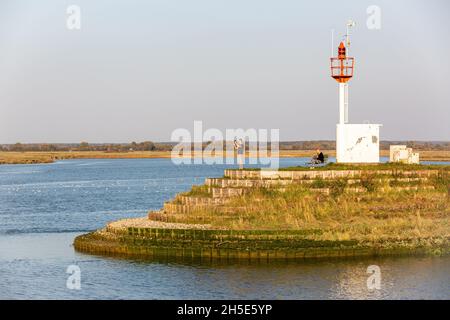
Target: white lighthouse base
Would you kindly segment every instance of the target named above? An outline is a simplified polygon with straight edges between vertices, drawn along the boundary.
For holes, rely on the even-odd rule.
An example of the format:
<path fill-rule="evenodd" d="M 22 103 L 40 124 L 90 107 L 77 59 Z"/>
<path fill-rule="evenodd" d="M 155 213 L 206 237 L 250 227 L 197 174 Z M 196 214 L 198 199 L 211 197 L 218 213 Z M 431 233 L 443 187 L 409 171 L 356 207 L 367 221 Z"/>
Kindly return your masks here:
<path fill-rule="evenodd" d="M 379 163 L 379 133 L 381 125 L 379 124 L 337 124 L 336 149 L 336 161 L 339 163 Z"/>

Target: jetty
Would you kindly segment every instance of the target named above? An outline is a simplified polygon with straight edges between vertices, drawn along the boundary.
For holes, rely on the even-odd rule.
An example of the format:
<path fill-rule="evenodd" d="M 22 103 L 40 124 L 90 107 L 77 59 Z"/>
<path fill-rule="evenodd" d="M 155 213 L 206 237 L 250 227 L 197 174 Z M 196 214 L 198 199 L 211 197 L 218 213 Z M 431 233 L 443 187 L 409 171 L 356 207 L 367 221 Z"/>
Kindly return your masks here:
<path fill-rule="evenodd" d="M 320 258 L 389 255 L 445 255 L 449 253 L 450 227 L 450 166 L 433 166 L 396 164 L 350 165 L 331 164 L 320 168 L 295 167 L 271 171 L 254 169 L 242 170 L 226 170 L 222 178 L 207 178 L 204 185 L 194 187 L 188 192 L 179 194 L 157 211 L 150 211 L 147 217 L 121 220 L 109 223 L 102 229 L 77 237 L 74 242 L 75 250 L 93 254 L 118 255 L 180 261 L 192 260 L 205 262 L 218 261 L 296 261 L 311 258 Z"/>

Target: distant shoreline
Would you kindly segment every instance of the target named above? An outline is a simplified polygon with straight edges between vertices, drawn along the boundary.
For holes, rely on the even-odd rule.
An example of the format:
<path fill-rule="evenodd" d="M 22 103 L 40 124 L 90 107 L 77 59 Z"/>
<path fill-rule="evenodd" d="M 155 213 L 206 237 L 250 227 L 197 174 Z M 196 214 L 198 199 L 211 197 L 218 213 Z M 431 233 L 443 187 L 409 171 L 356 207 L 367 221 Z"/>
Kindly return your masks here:
<path fill-rule="evenodd" d="M 34 151 L 20 152 L 4 151 L 0 153 L 0 164 L 28 164 L 51 163 L 58 160 L 79 159 L 158 159 L 171 158 L 171 151 L 141 151 L 119 152 L 89 151 L 79 151 L 33 152 Z M 450 161 L 450 151 L 424 150 L 426 151 L 419 151 L 421 160 L 428 161 Z M 280 158 L 299 157 L 311 157 L 315 154 L 315 150 L 280 150 Z M 335 156 L 335 150 L 322 150 L 325 154 L 332 157 Z M 380 156 L 389 156 L 389 150 L 380 150 Z"/>

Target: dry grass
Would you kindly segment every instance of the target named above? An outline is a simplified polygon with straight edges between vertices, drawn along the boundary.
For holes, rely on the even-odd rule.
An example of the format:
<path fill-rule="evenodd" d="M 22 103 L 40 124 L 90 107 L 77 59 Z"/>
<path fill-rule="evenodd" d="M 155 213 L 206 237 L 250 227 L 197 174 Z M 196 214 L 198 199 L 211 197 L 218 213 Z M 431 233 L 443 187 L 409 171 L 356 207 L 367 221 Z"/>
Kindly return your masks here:
<path fill-rule="evenodd" d="M 21 164 L 44 163 L 50 163 L 54 161 L 54 159 L 51 154 L 45 153 L 40 153 L 28 152 L 24 153 L 18 152 L 0 152 L 0 164 Z"/>
<path fill-rule="evenodd" d="M 73 159 L 114 159 L 149 158 L 170 158 L 170 152 L 160 151 L 147 151 L 125 152 L 113 152 L 91 151 L 76 151 L 74 152 L 0 152 L 0 164 L 17 164 L 40 163 L 48 163 L 56 160 Z"/>
<path fill-rule="evenodd" d="M 206 221 L 214 227 L 223 227 L 239 230 L 316 230 L 320 231 L 310 233 L 309 237 L 314 240 L 336 240 L 381 241 L 392 239 L 426 239 L 435 238 L 446 239 L 450 237 L 450 197 L 446 188 L 441 188 L 437 185 L 435 190 L 401 191 L 392 188 L 385 192 L 372 191 L 360 194 L 342 192 L 336 180 L 338 192 L 333 196 L 319 195 L 306 188 L 299 185 L 291 185 L 283 190 L 257 188 L 245 195 L 234 199 L 227 206 L 237 208 L 234 213 L 223 215 L 203 209 L 199 209 L 189 216 L 191 222 L 195 216 L 200 221 Z M 445 184 L 450 186 L 450 181 L 446 179 Z M 390 188 L 385 183 L 382 188 Z"/>
<path fill-rule="evenodd" d="M 55 160 L 72 159 L 120 159 L 143 158 L 171 158 L 171 151 L 143 151 L 121 152 L 86 151 L 77 151 L 71 152 L 65 151 L 63 152 L 0 152 L 0 164 L 19 164 L 42 163 L 49 163 Z M 450 151 L 420 151 L 421 160 L 440 161 L 450 161 Z M 280 150 L 280 157 L 312 157 L 315 153 L 315 151 L 309 150 Z M 335 156 L 335 150 L 323 150 L 324 154 L 331 156 Z M 381 156 L 389 156 L 389 151 L 385 150 L 381 150 Z"/>
<path fill-rule="evenodd" d="M 419 151 L 421 160 L 438 161 L 450 161 L 450 151 Z"/>

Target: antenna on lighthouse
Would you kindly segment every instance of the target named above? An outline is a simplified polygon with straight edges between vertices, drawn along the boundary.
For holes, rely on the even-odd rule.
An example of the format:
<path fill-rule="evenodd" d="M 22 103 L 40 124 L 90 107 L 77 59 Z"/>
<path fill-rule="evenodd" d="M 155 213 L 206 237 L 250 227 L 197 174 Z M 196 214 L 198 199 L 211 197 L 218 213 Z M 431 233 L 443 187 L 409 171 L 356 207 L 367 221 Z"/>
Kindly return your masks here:
<path fill-rule="evenodd" d="M 346 33 L 345 38 L 347 50 L 347 54 L 349 53 L 350 41 L 350 28 L 355 26 L 357 24 L 352 20 L 348 20 L 346 26 Z"/>
<path fill-rule="evenodd" d="M 335 48 L 334 47 L 334 29 L 331 29 L 331 55 L 329 56 L 333 57 Z"/>

